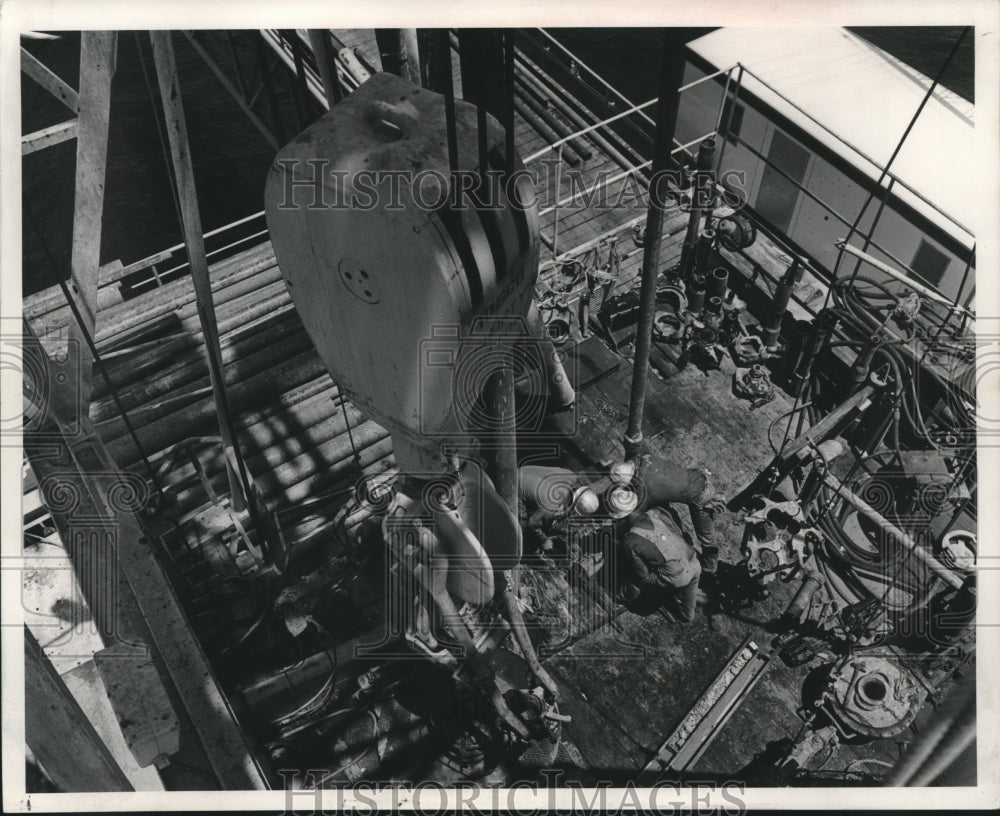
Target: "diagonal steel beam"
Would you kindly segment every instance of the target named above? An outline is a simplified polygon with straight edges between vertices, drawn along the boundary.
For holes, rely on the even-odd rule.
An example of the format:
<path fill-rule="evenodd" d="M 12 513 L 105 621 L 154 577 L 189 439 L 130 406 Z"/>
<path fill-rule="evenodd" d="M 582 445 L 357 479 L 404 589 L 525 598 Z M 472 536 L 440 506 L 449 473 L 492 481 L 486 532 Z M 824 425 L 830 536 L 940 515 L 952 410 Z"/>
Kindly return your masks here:
<path fill-rule="evenodd" d="M 220 82 L 223 87 L 240 107 L 272 148 L 277 150 L 280 146 L 273 133 L 254 111 L 245 99 L 239 88 L 236 87 L 221 67 L 195 38 L 193 31 L 184 31 L 184 35 L 193 48 Z"/>
<path fill-rule="evenodd" d="M 22 157 L 77 137 L 77 120 L 73 119 L 25 135 L 21 137 L 21 145 Z"/>

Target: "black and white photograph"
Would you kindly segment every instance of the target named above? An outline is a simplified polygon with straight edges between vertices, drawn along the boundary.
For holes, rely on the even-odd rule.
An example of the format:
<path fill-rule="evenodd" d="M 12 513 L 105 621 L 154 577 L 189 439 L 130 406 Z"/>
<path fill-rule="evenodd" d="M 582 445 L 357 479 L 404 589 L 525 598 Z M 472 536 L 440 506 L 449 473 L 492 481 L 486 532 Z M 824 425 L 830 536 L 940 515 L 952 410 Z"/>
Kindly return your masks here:
<path fill-rule="evenodd" d="M 3 801 L 6 812 L 261 809 L 285 813 L 606 810 L 743 813 L 750 807 L 996 808 L 997 780 L 997 447 L 1000 430 L 1000 5 L 989 3 L 565 5 L 265 3 L 12 3 L 0 5 L 2 331 Z"/>

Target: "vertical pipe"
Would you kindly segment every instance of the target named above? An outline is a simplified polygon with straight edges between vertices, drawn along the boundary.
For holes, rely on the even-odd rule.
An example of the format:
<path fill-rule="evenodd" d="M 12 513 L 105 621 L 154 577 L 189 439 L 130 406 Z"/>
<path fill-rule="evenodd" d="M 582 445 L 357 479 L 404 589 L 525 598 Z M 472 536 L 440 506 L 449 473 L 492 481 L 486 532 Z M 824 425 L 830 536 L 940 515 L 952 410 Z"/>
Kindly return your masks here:
<path fill-rule="evenodd" d="M 553 207 L 553 228 L 552 251 L 553 260 L 557 261 L 558 232 L 559 226 L 559 202 L 561 183 L 563 156 L 563 146 L 561 143 L 558 150 L 558 158 L 556 170 L 555 197 L 555 201 Z"/>
<path fill-rule="evenodd" d="M 693 274 L 707 276 L 709 263 L 711 258 L 712 248 L 715 236 L 715 230 L 708 228 L 701 230 L 698 235 L 698 240 L 695 259 L 695 264 Z"/>
<path fill-rule="evenodd" d="M 176 185 L 181 209 L 183 230 L 195 292 L 199 319 L 205 340 L 210 379 L 217 408 L 220 432 L 226 457 L 233 509 L 239 512 L 245 510 L 249 491 L 244 493 L 247 481 L 243 459 L 236 445 L 224 382 L 219 339 L 212 292 L 184 112 L 170 31 L 152 31 L 150 35 L 168 134 Z"/>
<path fill-rule="evenodd" d="M 517 514 L 518 485 L 513 362 L 505 355 L 501 364 L 488 380 L 486 395 L 491 414 L 494 419 L 496 431 L 493 438 L 495 451 L 493 479 L 498 493 L 513 513 Z M 511 624 L 513 634 L 529 667 L 546 689 L 554 696 L 558 694 L 558 688 L 541 664 L 528 634 L 518 598 L 519 576 L 519 565 L 513 563 L 504 573 L 502 580 L 502 592 L 506 612 Z M 516 534 L 520 536 L 519 526 Z M 521 549 L 519 542 L 517 550 Z"/>
<path fill-rule="evenodd" d="M 517 462 L 514 395 L 514 369 L 511 361 L 504 354 L 504 359 L 496 371 L 490 376 L 487 386 L 487 397 L 496 430 L 495 437 L 495 453 L 494 482 L 499 494 L 515 514 L 517 509 Z"/>
<path fill-rule="evenodd" d="M 768 316 L 763 325 L 762 338 L 765 348 L 773 353 L 776 349 L 782 323 L 795 283 L 800 277 L 800 271 L 801 263 L 799 258 L 794 258 L 792 262 L 776 286 Z"/>
<path fill-rule="evenodd" d="M 713 184 L 711 174 L 717 141 L 710 136 L 700 142 L 696 163 L 696 171 L 693 189 L 690 215 L 686 235 L 682 249 L 681 264 L 682 274 L 688 278 L 693 272 L 693 260 L 705 210 L 710 210 L 709 195 Z"/>
<path fill-rule="evenodd" d="M 709 299 L 716 297 L 724 300 L 728 285 L 728 271 L 722 267 L 716 267 L 707 278 L 707 290 L 706 297 Z"/>
<path fill-rule="evenodd" d="M 415 84 L 421 84 L 421 76 L 418 37 L 416 29 L 375 29 L 375 34 L 383 70 L 397 75 Z"/>
<path fill-rule="evenodd" d="M 687 309 L 691 314 L 696 315 L 703 311 L 706 292 L 706 280 L 704 276 L 696 273 L 691 279 L 687 289 L 687 294 L 688 304 Z"/>
<path fill-rule="evenodd" d="M 322 81 L 327 102 L 328 108 L 332 108 L 342 97 L 342 91 L 332 52 L 326 30 L 318 29 L 309 29 L 308 34 L 310 42 Z"/>
<path fill-rule="evenodd" d="M 796 388 L 797 394 L 801 396 L 808 382 L 815 359 L 827 344 L 839 320 L 838 316 L 830 310 L 825 310 L 817 316 L 813 333 L 807 349 L 800 359 L 799 364 L 793 375 L 792 384 Z"/>
<path fill-rule="evenodd" d="M 437 36 L 437 46 L 434 52 L 439 55 L 441 62 L 439 67 L 441 72 L 440 80 L 444 83 L 443 91 L 445 100 L 446 127 L 450 170 L 452 174 L 458 172 L 458 153 L 453 70 L 451 56 L 450 35 L 448 29 L 440 29 L 435 32 Z"/>
<path fill-rule="evenodd" d="M 505 165 L 507 173 L 513 173 L 515 166 L 515 116 L 515 57 L 514 32 L 508 28 L 503 35 L 504 75 L 504 115 L 503 120 L 505 131 Z"/>
<path fill-rule="evenodd" d="M 664 217 L 665 198 L 662 194 L 665 187 L 665 172 L 671 160 L 670 155 L 679 106 L 679 89 L 682 83 L 684 67 L 684 39 L 681 29 L 667 29 L 664 34 L 654 151 L 652 165 L 652 185 L 649 209 L 647 215 L 640 295 L 640 308 L 635 347 L 635 355 L 630 397 L 629 415 L 624 440 L 626 458 L 632 459 L 638 456 L 642 442 L 642 429 L 649 356 L 651 344 Z"/>
<path fill-rule="evenodd" d="M 451 65 L 451 48 L 447 29 L 417 29 L 417 36 L 420 67 L 420 83 L 425 89 L 445 95 L 447 85 L 451 83 L 452 72 Z"/>

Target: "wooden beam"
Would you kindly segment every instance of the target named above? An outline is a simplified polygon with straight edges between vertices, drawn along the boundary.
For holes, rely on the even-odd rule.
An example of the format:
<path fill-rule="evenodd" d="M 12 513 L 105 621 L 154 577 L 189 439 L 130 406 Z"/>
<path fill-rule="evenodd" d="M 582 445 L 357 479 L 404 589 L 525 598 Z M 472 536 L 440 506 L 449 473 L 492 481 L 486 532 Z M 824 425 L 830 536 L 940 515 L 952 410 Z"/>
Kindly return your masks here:
<path fill-rule="evenodd" d="M 22 156 L 26 156 L 77 137 L 78 129 L 78 120 L 73 119 L 22 136 L 21 141 Z"/>
<path fill-rule="evenodd" d="M 844 419 L 856 409 L 866 410 L 875 392 L 874 386 L 865 385 L 822 418 L 798 437 L 784 445 L 780 455 L 783 460 L 789 461 L 791 456 L 795 456 L 801 459 L 811 450 L 811 445 L 818 444 L 826 439 L 838 425 Z"/>
<path fill-rule="evenodd" d="M 85 325 L 70 324 L 70 338 L 79 344 L 81 365 L 74 375 L 79 377 L 78 390 L 86 406 L 90 399 L 93 361 L 83 333 L 94 337 L 98 307 L 98 291 L 110 106 L 110 90 L 116 55 L 116 33 L 106 31 L 85 31 L 81 40 L 79 106 L 73 227 L 71 255 L 71 277 L 69 288 L 75 299 Z"/>
<path fill-rule="evenodd" d="M 26 742 L 54 783 L 66 793 L 88 792 L 132 791 L 134 788 L 26 625 L 24 629 L 25 685 L 24 705 Z"/>
<path fill-rule="evenodd" d="M 209 364 L 209 371 L 226 458 L 233 509 L 238 513 L 245 509 L 250 498 L 245 467 L 236 444 L 225 387 L 214 304 L 185 116 L 170 30 L 150 32 L 154 60 L 167 129 L 175 181 L 181 213 L 183 232 Z"/>
<path fill-rule="evenodd" d="M 23 47 L 21 47 L 21 70 L 69 108 L 74 113 L 79 113 L 79 96 L 77 92 Z"/>
<path fill-rule="evenodd" d="M 265 778 L 206 657 L 190 627 L 179 600 L 158 559 L 158 550 L 139 518 L 145 502 L 127 498 L 135 494 L 118 489 L 136 482 L 118 468 L 88 417 L 65 398 L 66 384 L 51 384 L 40 431 L 24 433 L 24 444 L 37 478 L 44 482 L 43 473 L 57 475 L 57 484 L 81 501 L 73 514 L 61 513 L 63 525 L 75 519 L 82 532 L 68 549 L 90 609 L 105 641 L 118 641 L 118 659 L 128 659 L 140 645 L 139 656 L 150 653 L 157 658 L 176 694 L 170 693 L 179 714 L 183 712 L 223 790 L 267 789 Z M 24 348 L 41 361 L 47 358 L 35 333 L 25 323 Z M 89 543 L 88 527 L 110 526 L 111 534 L 97 553 Z M 51 440 L 53 427 L 59 440 L 55 457 Z M 51 370 L 51 361 L 42 370 Z"/>
<path fill-rule="evenodd" d="M 212 58 L 200 43 L 194 39 L 194 31 L 184 31 L 184 35 L 193 48 L 220 82 L 223 87 L 238 104 L 253 124 L 273 149 L 277 150 L 280 146 L 273 133 L 253 110 L 240 91 L 232 82 L 222 69 Z"/>

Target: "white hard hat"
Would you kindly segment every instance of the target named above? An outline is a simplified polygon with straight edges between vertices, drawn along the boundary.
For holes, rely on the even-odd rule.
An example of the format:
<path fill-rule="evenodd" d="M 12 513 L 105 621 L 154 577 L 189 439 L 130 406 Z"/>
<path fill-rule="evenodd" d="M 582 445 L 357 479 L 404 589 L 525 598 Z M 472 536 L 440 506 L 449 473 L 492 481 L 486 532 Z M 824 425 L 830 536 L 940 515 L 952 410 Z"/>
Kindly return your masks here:
<path fill-rule="evenodd" d="M 634 462 L 628 461 L 614 463 L 609 470 L 609 476 L 614 483 L 621 485 L 626 485 L 630 484 L 635 474 L 636 469 Z"/>
<path fill-rule="evenodd" d="M 580 487 L 574 492 L 571 507 L 573 512 L 582 515 L 589 515 L 594 513 L 599 509 L 600 501 L 596 493 L 588 487 Z"/>
<path fill-rule="evenodd" d="M 608 493 L 607 498 L 607 502 L 609 513 L 613 519 L 620 519 L 625 517 L 634 512 L 638 505 L 638 497 L 636 493 L 625 487 L 617 486 Z"/>

